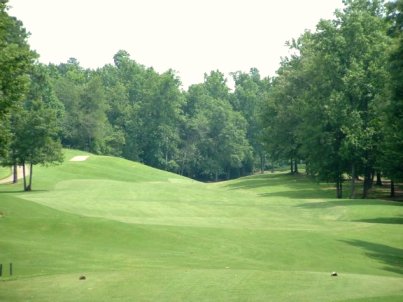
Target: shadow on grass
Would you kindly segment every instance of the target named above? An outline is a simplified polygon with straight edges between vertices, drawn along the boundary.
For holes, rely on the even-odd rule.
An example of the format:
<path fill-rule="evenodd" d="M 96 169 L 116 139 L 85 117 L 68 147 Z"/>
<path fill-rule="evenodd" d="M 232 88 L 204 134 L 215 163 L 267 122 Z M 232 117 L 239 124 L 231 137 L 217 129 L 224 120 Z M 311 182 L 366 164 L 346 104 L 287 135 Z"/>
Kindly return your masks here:
<path fill-rule="evenodd" d="M 364 241 L 358 240 L 343 240 L 342 242 L 346 243 L 355 247 L 361 248 L 365 251 L 365 255 L 378 261 L 386 265 L 384 268 L 386 271 L 395 272 L 393 273 L 403 274 L 403 249 L 393 247 L 381 244 Z"/>
<path fill-rule="evenodd" d="M 307 208 L 315 209 L 315 208 L 319 209 L 330 208 L 340 206 L 355 206 L 360 205 L 364 206 L 373 205 L 380 205 L 399 206 L 403 206 L 403 203 L 399 202 L 391 201 L 382 201 L 374 199 L 342 199 L 340 200 L 332 200 L 320 202 L 314 202 L 301 204 L 296 206 L 296 207 Z"/>
<path fill-rule="evenodd" d="M 295 199 L 322 198 L 333 198 L 336 193 L 333 188 L 329 189 L 318 186 L 320 185 L 304 174 L 293 175 L 289 174 L 266 174 L 262 175 L 257 175 L 244 178 L 238 181 L 227 184 L 226 187 L 232 190 L 241 189 L 246 190 L 250 190 L 262 188 L 267 188 L 272 192 L 263 193 L 259 195 L 262 197 L 282 197 Z"/>
<path fill-rule="evenodd" d="M 44 190 L 40 189 L 36 190 L 34 189 L 30 191 L 25 191 L 22 189 L 17 189 L 19 190 L 5 191 L 0 191 L 0 194 L 18 194 L 16 193 L 20 194 L 22 193 L 29 194 L 38 193 L 47 192 L 50 190 Z"/>
<path fill-rule="evenodd" d="M 24 190 L 19 190 L 17 191 L 0 191 L 0 194 L 13 194 L 20 193 L 24 193 Z"/>
<path fill-rule="evenodd" d="M 227 187 L 238 189 L 236 188 L 250 188 L 250 189 L 262 187 L 266 187 L 269 185 L 284 185 L 284 183 L 291 183 L 296 182 L 301 183 L 305 182 L 310 183 L 312 182 L 310 178 L 304 174 L 277 173 L 271 174 L 257 174 L 250 176 L 244 177 L 239 179 L 234 182 L 227 184 Z"/>
<path fill-rule="evenodd" d="M 283 197 L 293 199 L 309 199 L 330 198 L 334 198 L 336 193 L 331 190 L 317 189 L 300 189 L 296 188 L 295 190 L 282 191 L 276 192 L 272 192 L 260 194 L 260 196 L 265 197 Z"/>
<path fill-rule="evenodd" d="M 403 224 L 403 217 L 386 217 L 384 218 L 365 219 L 359 220 L 355 220 L 354 222 L 372 223 L 381 224 Z"/>
<path fill-rule="evenodd" d="M 240 180 L 236 182 L 227 184 L 226 187 L 233 189 L 253 189 L 270 186 L 278 186 L 291 183 L 297 179 L 291 175 L 285 174 L 263 174 L 263 175 L 247 177 Z"/>

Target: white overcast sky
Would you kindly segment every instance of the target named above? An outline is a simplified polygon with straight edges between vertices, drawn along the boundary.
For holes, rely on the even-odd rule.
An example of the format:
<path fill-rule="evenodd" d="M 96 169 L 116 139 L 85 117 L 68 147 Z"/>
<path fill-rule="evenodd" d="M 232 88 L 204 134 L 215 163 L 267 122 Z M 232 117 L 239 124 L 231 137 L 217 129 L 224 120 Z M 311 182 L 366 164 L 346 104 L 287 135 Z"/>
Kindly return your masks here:
<path fill-rule="evenodd" d="M 9 0 L 10 14 L 17 17 L 31 34 L 28 42 L 40 55 L 40 61 L 46 63 L 51 62 L 55 63 L 66 62 L 68 58 L 75 57 L 84 68 L 96 68 L 113 62 L 113 55 L 122 48 L 131 54 L 131 58 L 148 67 L 152 66 L 159 72 L 163 72 L 171 68 L 177 72 L 185 88 L 190 84 L 202 82 L 204 73 L 218 69 L 228 77 L 228 73 L 240 70 L 248 72 L 251 67 L 258 68 L 262 76 L 273 76 L 279 66 L 280 58 L 289 54 L 284 42 L 302 34 L 305 29 L 314 29 L 320 18 L 331 19 L 336 8 L 342 8 L 342 0 L 106 0 Z"/>

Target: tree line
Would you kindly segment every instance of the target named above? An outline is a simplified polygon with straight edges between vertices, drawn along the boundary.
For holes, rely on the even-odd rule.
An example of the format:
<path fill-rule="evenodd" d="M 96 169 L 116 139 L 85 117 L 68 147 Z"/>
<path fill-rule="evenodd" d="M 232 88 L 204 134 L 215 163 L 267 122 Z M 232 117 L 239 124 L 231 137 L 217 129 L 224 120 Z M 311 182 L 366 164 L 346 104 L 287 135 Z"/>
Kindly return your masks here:
<path fill-rule="evenodd" d="M 204 82 L 190 86 L 187 91 L 181 90 L 179 78 L 170 70 L 161 74 L 136 62 L 126 51 L 122 50 L 114 54 L 114 63 L 95 70 L 83 69 L 76 59 L 70 59 L 67 63 L 45 66 L 52 89 L 60 103 L 59 108 L 63 108 L 62 112 L 60 140 L 63 146 L 84 150 L 98 154 L 114 155 L 141 162 L 154 167 L 167 170 L 201 180 L 219 180 L 251 173 L 255 166 L 256 157 L 264 155 L 256 136 L 258 107 L 261 100 L 260 95 L 269 84 L 260 78 L 258 71 L 254 69 L 249 73 L 233 73 L 236 83 L 235 93 L 231 93 L 224 76 L 220 71 L 213 71 L 205 75 Z"/>
<path fill-rule="evenodd" d="M 392 180 L 392 195 L 393 193 L 393 181 L 403 179 L 403 138 L 402 49 L 402 22 L 403 0 L 385 4 L 381 1 L 353 0 L 344 0 L 345 10 L 336 12 L 334 20 L 320 20 L 315 32 L 306 32 L 288 44 L 293 54 L 283 60 L 277 76 L 273 81 L 263 114 L 265 136 L 269 153 L 278 158 L 287 158 L 295 162 L 305 160 L 307 173 L 316 177 L 336 184 L 337 197 L 342 198 L 344 180 L 350 179 L 350 198 L 356 195 L 356 181 L 359 176 L 363 176 L 363 186 L 362 197 L 366 198 L 376 176 L 379 184 L 381 173 Z"/>
<path fill-rule="evenodd" d="M 306 31 L 299 38 L 288 42 L 292 55 L 283 59 L 275 77 L 262 78 L 255 67 L 248 72 L 233 72 L 231 76 L 235 84 L 233 89 L 229 89 L 225 75 L 218 70 L 205 73 L 203 82 L 182 90 L 180 80 L 172 70 L 160 73 L 137 62 L 123 49 L 113 56 L 113 63 L 94 70 L 82 68 L 74 57 L 65 63 L 44 65 L 37 62 L 37 55 L 28 47 L 26 31 L 18 20 L 8 15 L 6 1 L 0 1 L 0 48 L 0 158 L 3 165 L 29 165 L 31 179 L 23 182 L 26 190 L 30 190 L 32 181 L 32 166 L 36 164 L 56 163 L 62 161 L 61 147 L 75 148 L 99 154 L 119 156 L 204 181 L 213 181 L 243 176 L 279 163 L 288 163 L 292 173 L 298 172 L 298 163 L 306 163 L 306 173 L 318 179 L 336 183 L 337 197 L 342 197 L 343 183 L 350 178 L 351 198 L 355 196 L 356 179 L 363 176 L 363 197 L 367 196 L 374 177 L 382 173 L 393 181 L 403 180 L 402 71 L 402 0 L 385 4 L 375 0 L 345 0 L 345 10 L 335 12 L 334 20 L 321 20 L 314 32 Z"/>

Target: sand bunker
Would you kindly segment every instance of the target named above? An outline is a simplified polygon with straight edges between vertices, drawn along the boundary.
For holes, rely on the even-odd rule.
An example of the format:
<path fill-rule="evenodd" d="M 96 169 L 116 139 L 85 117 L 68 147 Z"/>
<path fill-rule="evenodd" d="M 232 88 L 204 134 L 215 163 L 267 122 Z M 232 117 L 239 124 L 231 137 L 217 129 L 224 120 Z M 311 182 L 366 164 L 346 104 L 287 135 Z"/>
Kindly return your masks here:
<path fill-rule="evenodd" d="M 70 161 L 83 161 L 87 160 L 89 156 L 76 156 L 72 158 L 71 157 Z"/>

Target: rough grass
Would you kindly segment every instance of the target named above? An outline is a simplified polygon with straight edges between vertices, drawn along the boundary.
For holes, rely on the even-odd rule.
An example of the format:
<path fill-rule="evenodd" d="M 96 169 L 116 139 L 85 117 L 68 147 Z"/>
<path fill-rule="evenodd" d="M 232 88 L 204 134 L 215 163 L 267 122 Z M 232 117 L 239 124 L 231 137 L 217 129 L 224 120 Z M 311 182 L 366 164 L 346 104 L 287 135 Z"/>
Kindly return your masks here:
<path fill-rule="evenodd" d="M 83 162 L 69 162 L 70 157 L 84 153 L 75 151 L 66 151 L 66 163 L 60 166 L 47 168 L 34 167 L 34 192 L 23 193 L 20 185 L 0 186 L 0 244 L 0 263 L 14 265 L 14 275 L 10 277 L 6 266 L 0 281 L 0 301 L 401 301 L 403 297 L 403 208 L 401 203 L 377 200 L 333 200 L 334 192 L 301 176 L 290 176 L 283 174 L 264 174 L 216 184 L 204 184 L 121 159 L 93 156 Z M 339 277 L 330 277 L 331 271 L 338 271 Z M 85 281 L 78 280 L 81 275 L 88 277 Z"/>

